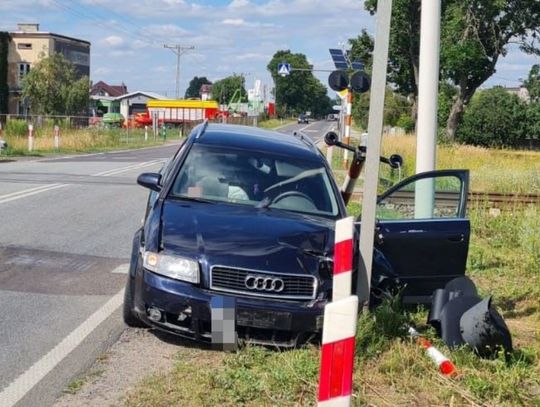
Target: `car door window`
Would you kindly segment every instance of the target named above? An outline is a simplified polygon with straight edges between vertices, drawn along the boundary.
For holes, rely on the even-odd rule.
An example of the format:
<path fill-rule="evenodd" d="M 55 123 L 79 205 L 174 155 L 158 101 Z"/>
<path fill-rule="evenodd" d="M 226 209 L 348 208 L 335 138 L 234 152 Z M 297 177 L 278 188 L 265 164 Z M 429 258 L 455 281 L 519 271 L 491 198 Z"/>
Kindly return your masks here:
<path fill-rule="evenodd" d="M 453 218 L 464 217 L 464 200 L 467 196 L 464 192 L 466 189 L 465 180 L 457 174 L 441 174 L 422 178 L 418 178 L 403 182 L 381 197 L 378 202 L 377 209 L 377 219 L 382 220 L 434 219 L 441 218 Z"/>

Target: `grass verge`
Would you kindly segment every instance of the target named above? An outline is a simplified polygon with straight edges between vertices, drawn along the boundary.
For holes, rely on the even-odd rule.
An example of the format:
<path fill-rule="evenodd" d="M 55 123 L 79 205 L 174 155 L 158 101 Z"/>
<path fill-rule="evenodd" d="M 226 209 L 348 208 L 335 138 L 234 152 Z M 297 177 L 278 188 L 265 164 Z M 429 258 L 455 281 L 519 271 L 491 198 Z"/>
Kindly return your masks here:
<path fill-rule="evenodd" d="M 470 169 L 471 192 L 491 192 L 513 194 L 540 194 L 540 152 L 503 149 L 490 149 L 465 145 L 454 144 L 450 145 L 439 145 L 437 151 L 437 169 Z M 415 174 L 416 158 L 416 137 L 411 135 L 403 136 L 392 136 L 384 135 L 382 143 L 382 155 L 401 154 L 404 159 L 404 165 L 402 171 L 402 179 Z M 336 170 L 335 176 L 340 186 L 344 179 L 343 153 L 341 149 L 334 148 L 332 168 Z M 398 180 L 398 172 L 385 165 L 380 166 L 380 175 L 382 179 Z M 381 192 L 387 188 L 381 187 Z M 361 186 L 361 179 L 357 185 Z M 325 154 L 326 149 L 322 149 Z"/>
<path fill-rule="evenodd" d="M 60 142 L 60 148 L 56 149 L 54 143 L 54 137 L 50 134 L 42 134 L 34 138 L 33 150 L 29 153 L 28 148 L 28 137 L 14 136 L 7 135 L 5 139 L 9 146 L 7 150 L 2 152 L 0 159 L 8 159 L 13 157 L 28 156 L 40 156 L 56 154 L 87 153 L 111 151 L 112 150 L 137 148 L 160 145 L 165 142 L 161 137 L 155 140 L 151 134 L 146 141 L 144 137 L 144 130 L 138 129 L 130 129 L 129 133 L 124 129 L 82 129 L 80 130 L 67 130 L 61 135 Z M 169 140 L 180 137 L 175 133 L 169 133 Z"/>

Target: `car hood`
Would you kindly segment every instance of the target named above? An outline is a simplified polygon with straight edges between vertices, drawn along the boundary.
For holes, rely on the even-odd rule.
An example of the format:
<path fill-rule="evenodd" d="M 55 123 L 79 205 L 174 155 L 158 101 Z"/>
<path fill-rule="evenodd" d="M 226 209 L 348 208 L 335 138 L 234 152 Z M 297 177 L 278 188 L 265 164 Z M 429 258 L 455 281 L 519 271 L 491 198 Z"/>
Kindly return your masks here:
<path fill-rule="evenodd" d="M 331 254 L 333 246 L 334 222 L 329 219 L 301 215 L 273 209 L 258 209 L 236 205 L 191 202 L 165 201 L 162 214 L 162 231 L 161 242 L 164 251 L 198 259 L 204 269 L 216 265 L 285 273 L 313 273 L 317 270 L 320 258 Z"/>

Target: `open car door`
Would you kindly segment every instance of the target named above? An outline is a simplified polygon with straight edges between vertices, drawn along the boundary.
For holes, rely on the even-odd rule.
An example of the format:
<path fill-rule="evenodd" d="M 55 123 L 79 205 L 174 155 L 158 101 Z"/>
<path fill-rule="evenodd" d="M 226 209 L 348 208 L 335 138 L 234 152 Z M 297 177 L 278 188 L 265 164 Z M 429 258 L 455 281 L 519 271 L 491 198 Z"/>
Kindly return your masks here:
<path fill-rule="evenodd" d="M 375 238 L 375 246 L 384 256 L 405 287 L 403 294 L 403 303 L 416 304 L 429 304 L 434 289 L 443 288 L 447 282 L 458 276 L 463 276 L 465 272 L 470 233 L 470 225 L 466 215 L 466 207 L 469 181 L 468 170 L 441 170 L 418 174 L 406 179 L 379 196 L 377 208 L 377 224 Z"/>

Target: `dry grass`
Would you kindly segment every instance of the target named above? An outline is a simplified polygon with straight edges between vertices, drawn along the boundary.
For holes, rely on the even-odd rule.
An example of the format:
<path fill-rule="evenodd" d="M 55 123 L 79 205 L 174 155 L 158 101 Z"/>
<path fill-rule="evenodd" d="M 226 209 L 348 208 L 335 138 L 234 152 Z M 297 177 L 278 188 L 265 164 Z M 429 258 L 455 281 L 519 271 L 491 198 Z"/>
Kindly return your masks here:
<path fill-rule="evenodd" d="M 160 138 L 154 140 L 153 135 L 149 134 L 148 140 L 144 141 L 144 130 L 138 129 L 130 129 L 128 134 L 127 129 L 106 129 L 91 128 L 87 129 L 66 130 L 61 133 L 59 149 L 55 149 L 54 140 L 54 135 L 50 132 L 38 132 L 34 138 L 33 149 L 32 153 L 28 151 L 28 137 L 6 135 L 5 139 L 8 143 L 9 147 L 4 156 L 40 155 L 55 153 L 90 152 L 109 150 L 117 148 L 133 148 L 160 144 L 164 141 Z M 169 137 L 178 137 L 177 133 L 169 133 Z"/>
<path fill-rule="evenodd" d="M 469 169 L 471 176 L 471 190 L 477 192 L 491 192 L 524 194 L 531 193 L 540 193 L 540 152 L 508 150 L 497 150 L 471 146 L 454 144 L 456 145 L 439 145 L 437 153 L 437 169 Z M 416 136 L 386 136 L 383 140 L 383 151 L 386 155 L 397 153 L 403 155 L 405 162 L 405 177 L 414 174 L 416 162 Z"/>

